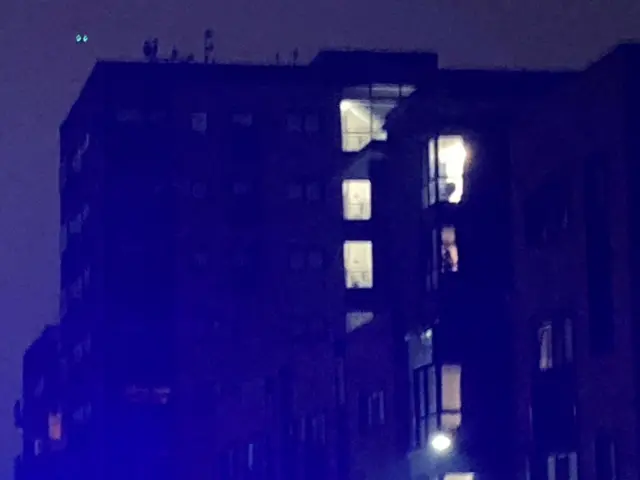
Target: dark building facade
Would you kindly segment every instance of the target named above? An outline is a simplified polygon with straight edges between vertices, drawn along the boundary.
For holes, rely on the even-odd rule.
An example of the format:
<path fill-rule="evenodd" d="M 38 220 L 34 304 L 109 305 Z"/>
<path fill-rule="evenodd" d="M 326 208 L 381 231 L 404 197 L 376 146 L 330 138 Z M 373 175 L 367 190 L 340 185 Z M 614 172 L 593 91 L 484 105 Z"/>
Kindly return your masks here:
<path fill-rule="evenodd" d="M 327 198 L 327 184 L 346 163 L 348 156 L 373 140 L 385 140 L 382 121 L 401 96 L 409 94 L 421 80 L 436 72 L 436 55 L 357 52 L 323 52 L 308 66 L 279 66 L 98 63 L 61 130 L 61 357 L 71 358 L 65 392 L 67 447 L 70 478 L 249 478 L 350 478 L 348 458 L 335 462 L 333 452 L 343 451 L 335 403 L 341 389 L 338 331 L 344 330 L 344 287 L 340 206 Z"/>
<path fill-rule="evenodd" d="M 567 84 L 525 112 L 514 127 L 512 137 L 512 180 L 516 278 L 512 312 L 516 328 L 518 424 L 519 461 L 528 467 L 531 479 L 594 480 L 637 478 L 640 473 L 638 423 L 638 311 L 637 307 L 638 181 L 638 84 L 640 68 L 640 47 L 630 44 L 618 47 Z"/>
<path fill-rule="evenodd" d="M 64 461 L 65 438 L 62 431 L 63 403 L 61 387 L 64 379 L 64 366 L 61 361 L 59 327 L 50 325 L 46 327 L 40 336 L 30 346 L 24 354 L 23 365 L 22 398 L 14 405 L 14 419 L 16 427 L 22 431 L 22 452 L 14 460 L 16 480 L 39 479 L 63 479 L 62 472 L 65 466 Z"/>
<path fill-rule="evenodd" d="M 608 374 L 617 383 L 607 427 L 624 429 L 625 455 L 613 456 L 612 430 L 598 442 L 599 475 L 585 478 L 632 478 L 635 444 L 635 407 L 627 406 L 636 385 L 628 373 L 614 375 L 614 364 L 636 361 L 630 346 L 605 366 L 576 369 L 582 346 L 567 340 L 593 324 L 594 339 L 635 338 L 631 323 L 620 330 L 607 323 L 607 276 L 595 273 L 633 263 L 632 248 L 619 260 L 582 252 L 574 243 L 533 258 L 526 242 L 543 242 L 572 224 L 573 210 L 553 207 L 567 203 L 562 176 L 547 185 L 545 172 L 570 161 L 571 155 L 541 149 L 555 134 L 568 149 L 573 128 L 590 141 L 632 131 L 631 109 L 634 48 L 624 47 L 583 73 L 442 70 L 434 54 L 323 52 L 307 66 L 99 62 L 61 129 L 61 306 L 57 353 L 60 376 L 53 412 L 60 412 L 63 463 L 47 470 L 61 478 L 309 479 L 364 480 L 576 479 L 574 472 L 589 469 L 590 425 L 584 418 L 602 407 L 592 373 Z M 582 230 L 590 252 L 606 249 L 607 240 L 591 217 Z M 623 208 L 588 195 L 580 212 L 621 212 Z M 620 147 L 627 179 L 632 177 L 633 140 Z M 16 460 L 19 476 L 36 466 L 36 458 L 25 453 Z M 45 418 L 23 402 L 17 419 Z M 567 277 L 547 269 L 573 258 Z M 590 176 L 588 189 L 604 189 L 601 174 Z M 577 320 L 589 304 L 598 321 Z M 25 452 L 33 451 L 34 434 L 25 431 Z M 631 318 L 632 294 L 619 300 Z M 583 121 L 593 130 L 576 129 Z"/>

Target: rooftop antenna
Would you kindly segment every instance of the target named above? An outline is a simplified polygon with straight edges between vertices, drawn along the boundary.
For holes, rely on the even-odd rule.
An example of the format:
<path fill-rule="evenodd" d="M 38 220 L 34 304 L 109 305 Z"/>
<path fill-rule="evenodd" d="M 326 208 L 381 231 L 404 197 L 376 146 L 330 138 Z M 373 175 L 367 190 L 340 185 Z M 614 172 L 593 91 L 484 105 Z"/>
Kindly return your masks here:
<path fill-rule="evenodd" d="M 148 39 L 144 41 L 143 48 L 143 53 L 148 62 L 152 62 L 157 59 L 158 45 L 157 39 Z"/>
<path fill-rule="evenodd" d="M 299 57 L 299 52 L 298 48 L 295 48 L 292 53 L 292 59 L 293 65 L 296 65 Z"/>
<path fill-rule="evenodd" d="M 204 63 L 213 63 L 214 42 L 213 39 L 213 29 L 207 29 L 204 33 Z"/>

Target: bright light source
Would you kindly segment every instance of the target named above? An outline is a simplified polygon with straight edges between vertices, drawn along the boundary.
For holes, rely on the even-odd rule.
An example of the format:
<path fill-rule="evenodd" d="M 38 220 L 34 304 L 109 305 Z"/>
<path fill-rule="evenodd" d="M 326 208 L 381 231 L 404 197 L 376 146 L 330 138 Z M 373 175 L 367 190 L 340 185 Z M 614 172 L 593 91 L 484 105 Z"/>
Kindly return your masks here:
<path fill-rule="evenodd" d="M 76 34 L 75 39 L 77 44 L 78 43 L 87 43 L 88 41 L 88 35 L 86 34 Z"/>
<path fill-rule="evenodd" d="M 432 436 L 430 443 L 431 448 L 438 454 L 442 454 L 447 452 L 451 449 L 452 445 L 452 440 L 451 436 L 445 433 L 439 432 Z"/>

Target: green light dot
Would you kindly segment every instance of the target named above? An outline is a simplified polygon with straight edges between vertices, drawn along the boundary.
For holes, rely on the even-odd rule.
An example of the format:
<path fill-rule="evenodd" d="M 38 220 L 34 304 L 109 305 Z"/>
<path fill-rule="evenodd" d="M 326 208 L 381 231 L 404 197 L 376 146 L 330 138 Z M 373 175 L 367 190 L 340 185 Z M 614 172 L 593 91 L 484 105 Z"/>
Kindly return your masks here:
<path fill-rule="evenodd" d="M 85 44 L 88 40 L 88 35 L 85 34 L 83 37 L 83 41 Z"/>
<path fill-rule="evenodd" d="M 82 36 L 78 34 L 76 36 L 76 42 L 79 43 L 81 42 L 82 38 Z"/>

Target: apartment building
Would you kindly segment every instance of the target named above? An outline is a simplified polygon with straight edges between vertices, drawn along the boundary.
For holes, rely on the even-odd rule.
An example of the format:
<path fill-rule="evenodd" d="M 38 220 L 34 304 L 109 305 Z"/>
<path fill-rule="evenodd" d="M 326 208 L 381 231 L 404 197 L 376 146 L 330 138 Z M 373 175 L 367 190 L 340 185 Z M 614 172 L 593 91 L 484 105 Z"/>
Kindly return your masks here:
<path fill-rule="evenodd" d="M 573 74 L 567 73 L 442 70 L 403 102 L 387 118 L 388 141 L 372 143 L 358 155 L 340 177 L 344 194 L 345 269 L 347 273 L 359 271 L 358 282 L 347 283 L 345 353 L 349 418 L 359 419 L 361 430 L 350 431 L 353 478 L 433 478 L 458 479 L 481 478 L 515 478 L 513 441 L 515 433 L 512 370 L 512 325 L 507 304 L 513 281 L 511 246 L 508 127 L 519 108 Z"/>
<path fill-rule="evenodd" d="M 638 272 L 637 252 L 638 212 L 638 73 L 640 69 L 640 47 L 636 44 L 620 45 L 553 94 L 525 112 L 512 131 L 512 178 L 516 281 L 512 309 L 516 328 L 518 424 L 519 461 L 529 470 L 531 479 L 582 480 L 636 479 L 640 473 L 638 423 L 638 312 L 636 299 Z"/>
<path fill-rule="evenodd" d="M 58 354 L 64 375 L 54 413 L 60 413 L 63 461 L 62 478 L 315 479 L 365 480 L 578 479 L 633 478 L 636 466 L 633 302 L 633 178 L 636 46 L 623 46 L 583 72 L 524 72 L 438 69 L 436 55 L 364 52 L 323 52 L 307 66 L 99 62 L 61 128 L 61 304 Z M 33 451 L 43 432 L 25 435 L 24 452 Z M 22 473 L 36 463 L 24 453 L 17 462 Z M 37 415 L 23 405 L 21 419 Z M 624 213 L 625 222 L 613 222 L 615 213 Z"/>
<path fill-rule="evenodd" d="M 334 478 L 348 473 L 326 453 L 337 449 L 335 396 L 336 330 L 344 330 L 341 218 L 338 197 L 335 210 L 325 187 L 347 162 L 347 157 L 373 140 L 384 140 L 383 118 L 417 83 L 437 70 L 435 54 L 323 52 L 308 66 L 266 66 L 99 62 L 60 130 L 61 146 L 61 356 L 68 359 L 82 345 L 82 354 L 70 363 L 62 424 L 69 437 L 65 451 L 79 477 L 104 478 L 233 478 L 252 476 Z M 92 416 L 76 423 L 74 412 L 90 410 Z"/>

